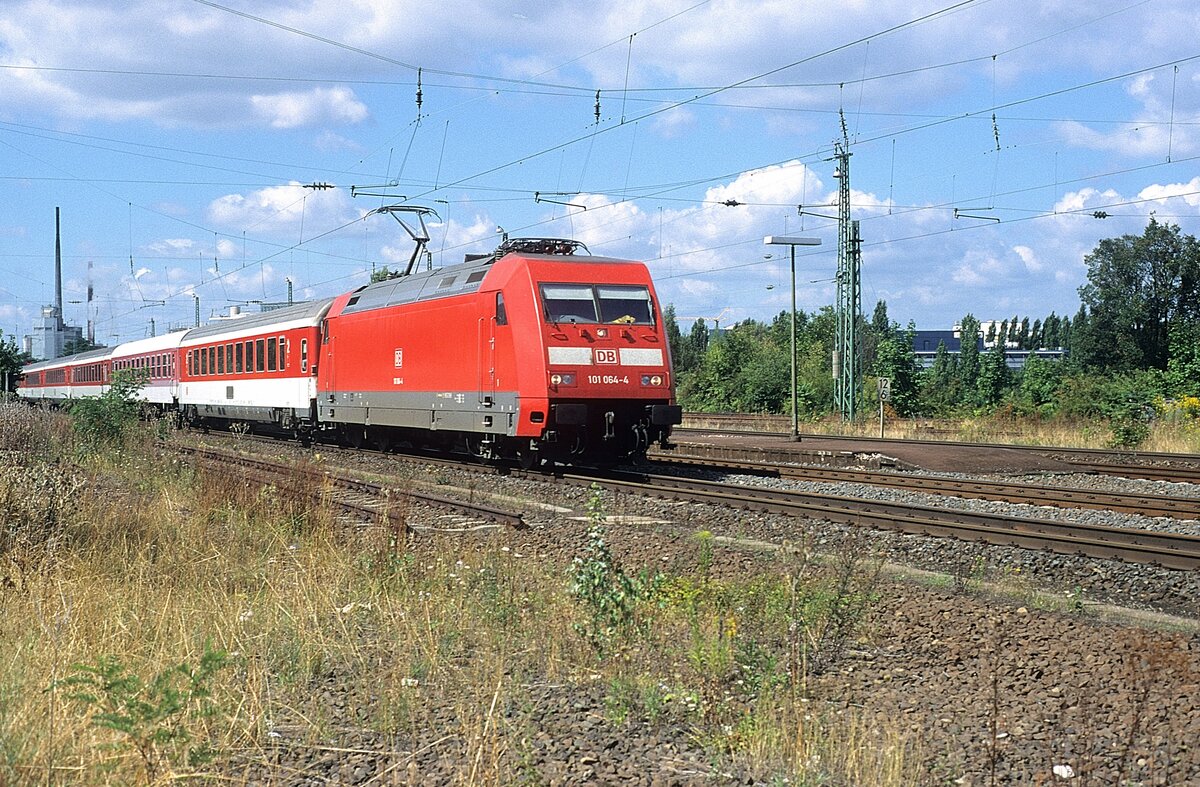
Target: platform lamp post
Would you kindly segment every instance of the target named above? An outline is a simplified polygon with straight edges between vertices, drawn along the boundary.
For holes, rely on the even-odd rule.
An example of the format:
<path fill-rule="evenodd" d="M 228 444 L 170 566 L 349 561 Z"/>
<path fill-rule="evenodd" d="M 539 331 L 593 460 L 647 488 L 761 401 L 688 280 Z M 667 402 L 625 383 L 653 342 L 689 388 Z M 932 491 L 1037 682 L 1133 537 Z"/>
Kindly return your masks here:
<path fill-rule="evenodd" d="M 816 246 L 821 244 L 821 239 L 813 237 L 781 236 L 765 236 L 764 245 L 785 245 L 790 248 L 791 288 L 791 342 L 790 346 L 791 368 L 791 410 L 792 419 L 791 436 L 793 440 L 799 441 L 797 395 L 797 367 L 796 344 L 797 314 L 796 303 L 795 260 L 795 246 Z"/>

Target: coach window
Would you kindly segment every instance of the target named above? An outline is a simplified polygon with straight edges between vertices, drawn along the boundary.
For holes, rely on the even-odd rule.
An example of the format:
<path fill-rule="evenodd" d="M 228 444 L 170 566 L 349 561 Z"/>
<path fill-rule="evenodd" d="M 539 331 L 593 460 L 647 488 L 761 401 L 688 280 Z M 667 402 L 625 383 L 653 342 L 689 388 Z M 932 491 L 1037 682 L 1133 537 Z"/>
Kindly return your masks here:
<path fill-rule="evenodd" d="M 235 368 L 237 373 L 243 373 L 244 345 L 240 342 L 235 345 Z"/>
<path fill-rule="evenodd" d="M 273 372 L 277 370 L 277 341 L 275 337 L 272 337 L 267 340 L 267 370 Z"/>
<path fill-rule="evenodd" d="M 201 376 L 208 376 L 208 354 L 205 348 L 201 348 L 199 351 L 201 360 L 200 367 L 200 372 Z"/>
<path fill-rule="evenodd" d="M 225 364 L 227 373 L 232 374 L 234 371 L 234 359 L 233 344 L 231 343 L 225 346 Z"/>
<path fill-rule="evenodd" d="M 215 347 L 216 353 L 216 358 L 217 362 L 216 369 L 217 374 L 225 374 L 225 355 L 222 347 L 220 346 Z"/>
<path fill-rule="evenodd" d="M 217 375 L 217 355 L 216 353 L 217 349 L 214 345 L 207 348 L 207 352 L 209 357 L 209 366 L 210 374 Z"/>
<path fill-rule="evenodd" d="M 255 341 L 255 367 L 256 371 L 261 372 L 265 371 L 265 353 L 264 349 L 265 345 L 265 340 L 259 339 Z"/>
<path fill-rule="evenodd" d="M 502 292 L 496 292 L 496 300 L 495 319 L 497 325 L 507 325 L 507 317 L 505 304 Z"/>
<path fill-rule="evenodd" d="M 248 373 L 253 372 L 253 357 L 253 340 L 248 340 L 244 342 L 245 350 L 245 371 Z"/>
<path fill-rule="evenodd" d="M 301 340 L 300 355 L 301 373 L 306 374 L 308 370 L 308 341 L 306 338 Z"/>

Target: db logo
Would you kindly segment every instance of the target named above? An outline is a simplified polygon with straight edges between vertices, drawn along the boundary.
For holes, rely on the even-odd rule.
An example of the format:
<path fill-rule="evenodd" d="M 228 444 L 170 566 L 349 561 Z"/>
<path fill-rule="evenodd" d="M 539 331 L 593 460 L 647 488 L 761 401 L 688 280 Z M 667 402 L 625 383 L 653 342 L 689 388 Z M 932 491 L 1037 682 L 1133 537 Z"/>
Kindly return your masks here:
<path fill-rule="evenodd" d="M 618 363 L 618 353 L 616 349 L 596 349 L 594 352 L 594 359 L 596 364 L 603 364 L 614 365 Z"/>

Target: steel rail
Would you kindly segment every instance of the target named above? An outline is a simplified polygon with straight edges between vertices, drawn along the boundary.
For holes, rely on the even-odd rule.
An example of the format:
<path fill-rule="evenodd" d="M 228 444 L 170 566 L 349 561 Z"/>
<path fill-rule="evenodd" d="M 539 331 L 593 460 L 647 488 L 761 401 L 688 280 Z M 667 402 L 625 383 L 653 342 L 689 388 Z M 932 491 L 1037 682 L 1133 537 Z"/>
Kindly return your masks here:
<path fill-rule="evenodd" d="M 752 461 L 710 460 L 697 457 L 676 456 L 669 459 L 656 457 L 655 465 L 701 466 L 720 472 L 738 472 L 799 480 L 855 483 L 932 494 L 1060 507 L 1118 511 L 1154 517 L 1158 516 L 1185 519 L 1200 519 L 1200 499 L 1142 493 L 1130 494 L 1064 487 L 985 480 L 959 479 L 928 475 L 825 468 Z"/>
<path fill-rule="evenodd" d="M 363 493 L 378 498 L 386 498 L 390 493 L 420 503 L 453 510 L 468 516 L 480 516 L 488 520 L 502 523 L 515 529 L 524 529 L 526 525 L 521 514 L 482 503 L 469 502 L 417 490 L 386 486 L 322 468 L 319 477 L 344 490 Z M 180 450 L 214 462 L 227 461 L 277 476 L 294 488 L 296 479 L 287 475 L 294 467 L 283 463 L 203 448 L 180 446 Z M 378 515 L 381 511 L 343 501 L 330 500 L 329 502 L 350 511 Z M 392 516 L 391 509 L 385 509 L 382 513 Z M 321 489 L 314 492 L 320 496 Z"/>
<path fill-rule="evenodd" d="M 1057 553 L 1156 565 L 1179 570 L 1200 570 L 1200 537 L 1134 529 L 1105 527 L 869 500 L 832 495 L 779 490 L 636 473 L 581 474 L 568 472 L 548 474 L 529 472 L 529 477 L 551 477 L 577 485 L 597 484 L 610 490 L 696 502 L 702 502 L 825 520 L 851 525 L 866 525 L 880 529 L 980 541 L 991 544 L 1053 551 Z"/>

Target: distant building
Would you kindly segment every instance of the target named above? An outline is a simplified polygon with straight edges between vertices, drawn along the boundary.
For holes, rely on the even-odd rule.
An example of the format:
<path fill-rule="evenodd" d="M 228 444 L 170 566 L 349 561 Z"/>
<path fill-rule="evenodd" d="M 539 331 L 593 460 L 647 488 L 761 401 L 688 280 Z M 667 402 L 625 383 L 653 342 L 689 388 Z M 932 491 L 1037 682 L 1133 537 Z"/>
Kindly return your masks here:
<path fill-rule="evenodd" d="M 25 336 L 23 349 L 37 360 L 50 360 L 64 355 L 64 348 L 70 344 L 78 344 L 83 338 L 82 328 L 65 324 L 62 319 L 60 309 L 54 306 L 43 306 L 39 317 L 35 319 L 31 334 Z"/>
<path fill-rule="evenodd" d="M 31 334 L 24 336 L 23 349 L 37 360 L 51 360 L 62 356 L 65 347 L 69 344 L 77 344 L 83 339 L 83 330 L 79 327 L 66 325 L 63 320 L 61 244 L 61 236 L 59 224 L 59 208 L 56 207 L 55 262 L 55 299 L 53 305 L 43 306 L 40 317 L 35 319 Z M 89 302 L 91 295 L 91 286 L 89 282 Z"/>
<path fill-rule="evenodd" d="M 962 350 L 961 325 L 956 325 L 952 330 L 918 330 L 913 333 L 913 351 L 919 365 L 923 368 L 929 368 L 933 366 L 939 344 L 944 344 L 948 353 L 954 356 L 960 355 Z M 1061 360 L 1068 353 L 1062 348 L 1029 350 L 1007 347 L 1005 353 L 1007 367 L 1016 370 L 1023 368 L 1029 357 L 1034 356 L 1050 360 Z M 981 328 L 981 335 L 976 338 L 976 347 L 981 354 L 991 348 L 985 342 Z"/>

